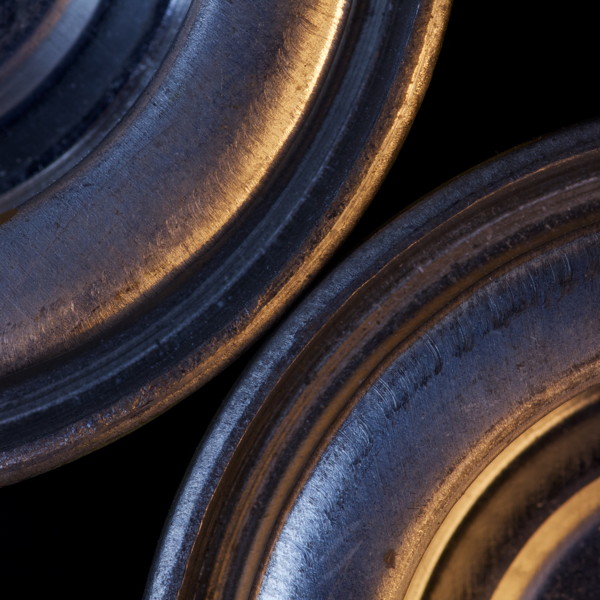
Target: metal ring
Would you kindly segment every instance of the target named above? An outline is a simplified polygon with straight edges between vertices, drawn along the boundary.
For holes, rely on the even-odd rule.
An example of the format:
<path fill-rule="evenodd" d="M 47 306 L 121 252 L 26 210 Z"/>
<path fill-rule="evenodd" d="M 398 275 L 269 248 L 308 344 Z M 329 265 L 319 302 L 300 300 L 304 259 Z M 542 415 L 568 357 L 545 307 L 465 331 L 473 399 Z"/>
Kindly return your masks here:
<path fill-rule="evenodd" d="M 509 154 L 450 183 L 384 228 L 319 286 L 276 332 L 231 394 L 201 446 L 173 508 L 147 589 L 147 598 L 257 598 L 404 597 L 409 589 L 417 590 L 415 598 L 480 598 L 500 584 L 505 568 L 544 521 L 600 475 L 597 429 L 600 332 L 597 310 L 600 283 L 600 123 L 567 131 Z M 469 528 L 499 490 L 504 492 L 502 544 L 494 534 Z M 464 497 L 473 500 L 458 522 L 450 514 Z M 552 477 L 531 477 L 542 463 L 553 473 Z M 515 485 L 526 494 L 509 494 Z"/>
<path fill-rule="evenodd" d="M 385 0 L 363 3 L 338 0 L 244 3 L 211 0 L 193 2 L 170 49 L 137 101 L 88 156 L 23 206 L 1 227 L 0 260 L 4 266 L 0 290 L 2 333 L 0 340 L 0 482 L 12 482 L 67 462 L 120 436 L 161 413 L 227 364 L 278 316 L 330 255 L 370 199 L 407 131 L 432 70 L 449 9 L 447 0 L 390 4 Z"/>
<path fill-rule="evenodd" d="M 18 45 L 17 49 L 10 52 L 5 60 L 0 63 L 0 80 L 3 84 L 0 90 L 0 118 L 15 108 L 37 88 L 57 67 L 74 48 L 93 17 L 101 0 L 93 0 L 83 3 L 78 3 L 71 0 L 57 0 L 44 11 L 43 18 L 36 22 L 34 29 L 25 42 Z"/>
<path fill-rule="evenodd" d="M 0 46 L 0 167 L 0 222 L 11 219 L 20 207 L 37 194 L 45 195 L 48 187 L 94 151 L 140 96 L 160 65 L 180 28 L 191 0 L 149 0 L 145 2 L 116 3 L 105 0 L 78 2 L 67 0 L 25 0 L 16 5 L 3 8 L 0 20 L 4 41 Z"/>

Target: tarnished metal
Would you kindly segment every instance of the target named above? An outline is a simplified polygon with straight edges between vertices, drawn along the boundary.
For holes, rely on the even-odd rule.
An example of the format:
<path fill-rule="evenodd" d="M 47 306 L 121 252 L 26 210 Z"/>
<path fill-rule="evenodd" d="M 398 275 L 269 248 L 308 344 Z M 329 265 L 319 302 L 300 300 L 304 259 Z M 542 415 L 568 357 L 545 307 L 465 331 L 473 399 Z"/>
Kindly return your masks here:
<path fill-rule="evenodd" d="M 40 86 L 75 47 L 97 11 L 101 0 L 87 0 L 81 3 L 74 0 L 57 0 L 46 7 L 42 12 L 41 19 L 34 10 L 33 19 L 28 13 L 21 17 L 20 13 L 26 13 L 44 3 L 34 2 L 25 2 L 21 7 L 17 5 L 11 8 L 15 14 L 11 20 L 5 15 L 0 16 L 0 27 L 4 26 L 12 39 L 11 30 L 26 30 L 27 34 L 24 40 L 18 40 L 16 44 L 5 43 L 0 64 L 0 119 L 15 108 Z M 28 27 L 23 21 L 33 21 L 32 27 Z M 5 34 L 4 27 L 0 33 Z M 4 11 L 11 10 L 8 6 Z"/>
<path fill-rule="evenodd" d="M 1 6 L 0 12 L 0 141 L 0 223 L 12 217 L 17 209 L 37 194 L 48 200 L 48 187 L 94 151 L 141 94 L 155 74 L 180 27 L 191 0 L 148 0 L 144 2 L 130 2 L 51 0 L 26 0 Z"/>
<path fill-rule="evenodd" d="M 559 553 L 575 539 L 585 542 L 600 520 L 596 491 L 600 470 L 598 423 L 600 323 L 597 317 L 600 278 L 600 123 L 567 131 L 500 158 L 450 183 L 388 225 L 328 277 L 279 328 L 233 391 L 202 444 L 173 509 L 147 590 L 148 599 L 201 598 L 484 598 L 531 585 L 539 592 L 563 567 L 534 552 L 544 538 Z M 573 519 L 560 532 L 551 526 L 566 510 Z M 518 578 L 523 564 L 530 565 L 529 576 Z"/>
<path fill-rule="evenodd" d="M 113 113 L 81 155 L 76 145 L 31 179 L 7 190 L 5 207 L 12 207 L 0 234 L 0 261 L 3 266 L 0 283 L 0 482 L 9 483 L 56 466 L 115 439 L 159 414 L 225 366 L 281 312 L 319 268 L 355 222 L 377 186 L 408 129 L 429 78 L 447 17 L 448 0 L 402 2 L 331 0 L 236 2 L 210 0 L 187 3 L 168 2 L 164 15 L 170 46 L 136 57 L 142 84 L 132 84 L 140 98 L 132 104 L 124 88 L 124 112 Z M 136 3 L 108 3 L 111 8 L 131 9 Z M 146 58 L 151 82 L 143 78 Z"/>

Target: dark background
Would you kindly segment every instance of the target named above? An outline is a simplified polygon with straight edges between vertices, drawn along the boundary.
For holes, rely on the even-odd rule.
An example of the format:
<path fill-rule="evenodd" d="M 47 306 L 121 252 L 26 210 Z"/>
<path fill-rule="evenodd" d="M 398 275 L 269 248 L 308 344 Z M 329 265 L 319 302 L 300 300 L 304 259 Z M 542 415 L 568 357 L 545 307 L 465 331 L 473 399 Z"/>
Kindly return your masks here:
<path fill-rule="evenodd" d="M 595 15 L 587 13 L 590 2 L 503 1 L 455 0 L 443 48 L 428 93 L 413 128 L 385 184 L 354 233 L 330 263 L 329 269 L 377 228 L 419 197 L 461 172 L 508 149 L 539 136 L 600 115 L 598 81 L 599 35 Z M 247 363 L 252 349 L 215 380 L 160 418 L 122 440 L 75 463 L 17 485 L 0 490 L 0 578 L 3 596 L 19 598 L 52 597 L 62 598 L 141 598 L 153 554 L 172 499 L 209 419 Z"/>

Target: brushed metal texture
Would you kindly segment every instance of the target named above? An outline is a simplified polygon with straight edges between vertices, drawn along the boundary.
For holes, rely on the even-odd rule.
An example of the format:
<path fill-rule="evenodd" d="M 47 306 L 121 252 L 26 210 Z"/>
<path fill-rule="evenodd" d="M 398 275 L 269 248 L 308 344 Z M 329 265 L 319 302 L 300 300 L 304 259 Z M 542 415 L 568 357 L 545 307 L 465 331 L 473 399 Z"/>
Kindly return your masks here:
<path fill-rule="evenodd" d="M 600 293 L 600 124 L 596 122 L 566 131 L 507 154 L 451 182 L 394 220 L 335 270 L 276 331 L 229 396 L 200 447 L 171 513 L 147 588 L 147 599 L 232 598 L 404 598 L 429 546 L 452 509 L 494 459 L 524 435 L 536 440 L 535 426 L 574 398 L 597 399 L 600 341 L 597 301 Z M 584 460 L 574 459 L 558 473 L 573 473 L 578 487 L 600 476 L 600 455 L 593 427 L 583 439 L 592 440 Z M 471 588 L 441 586 L 439 598 L 480 598 L 486 584 L 467 578 Z M 527 475 L 543 500 L 551 497 L 543 487 L 551 478 L 534 479 Z M 536 518 L 546 516 L 553 506 L 550 501 Z"/>
<path fill-rule="evenodd" d="M 25 204 L 2 227 L 0 238 L 0 376 L 0 482 L 9 483 L 62 464 L 123 435 L 157 415 L 204 382 L 231 361 L 275 319 L 315 273 L 352 226 L 377 187 L 409 127 L 430 76 L 448 13 L 448 1 L 407 2 L 330 0 L 240 2 L 205 0 L 192 3 L 175 41 L 144 92 L 97 148 L 59 179 Z"/>
<path fill-rule="evenodd" d="M 13 109 L 47 78 L 57 66 L 74 47 L 98 8 L 100 0 L 95 0 L 79 3 L 69 0 L 54 2 L 41 21 L 35 25 L 25 44 L 20 44 L 17 52 L 4 52 L 6 60 L 0 61 L 0 80 L 2 84 L 0 91 L 0 118 Z"/>

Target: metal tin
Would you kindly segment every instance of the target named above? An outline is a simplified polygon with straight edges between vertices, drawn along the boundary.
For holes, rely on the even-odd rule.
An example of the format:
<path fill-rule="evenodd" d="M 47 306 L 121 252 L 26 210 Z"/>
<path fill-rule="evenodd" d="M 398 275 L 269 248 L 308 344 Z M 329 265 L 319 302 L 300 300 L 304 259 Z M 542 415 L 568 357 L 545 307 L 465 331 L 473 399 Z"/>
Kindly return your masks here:
<path fill-rule="evenodd" d="M 144 90 L 109 129 L 98 134 L 68 171 L 23 204 L 16 201 L 0 237 L 0 260 L 3 266 L 0 284 L 0 377 L 0 482 L 12 482 L 62 464 L 127 433 L 167 409 L 227 364 L 274 320 L 311 278 L 349 230 L 372 195 L 408 129 L 428 81 L 448 14 L 448 0 L 394 3 L 386 1 L 313 0 L 237 3 L 218 0 L 194 1 L 184 13 L 175 36 Z"/>
<path fill-rule="evenodd" d="M 597 317 L 600 275 L 600 124 L 596 123 L 567 131 L 508 154 L 457 179 L 396 219 L 354 254 L 313 292 L 276 332 L 232 392 L 199 449 L 171 513 L 147 589 L 148 599 L 232 598 L 489 598 L 506 598 L 526 589 L 537 599 L 552 579 L 566 574 L 564 557 L 575 557 L 600 522 L 599 386 L 600 323 Z"/>

